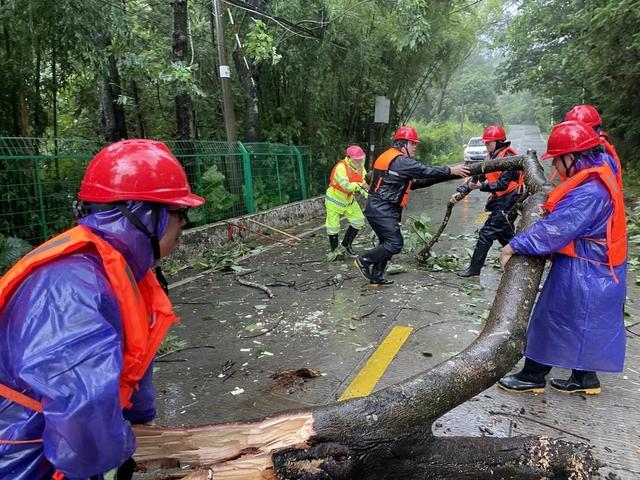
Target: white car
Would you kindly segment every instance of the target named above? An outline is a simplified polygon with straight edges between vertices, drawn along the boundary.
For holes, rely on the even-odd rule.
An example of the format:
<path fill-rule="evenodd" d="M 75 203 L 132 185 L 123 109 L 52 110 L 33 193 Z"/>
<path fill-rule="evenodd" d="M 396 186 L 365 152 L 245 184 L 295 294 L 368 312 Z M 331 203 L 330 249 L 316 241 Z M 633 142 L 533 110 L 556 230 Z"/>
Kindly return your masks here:
<path fill-rule="evenodd" d="M 484 143 L 481 139 L 481 137 L 471 137 L 468 143 L 464 145 L 464 162 L 468 164 L 484 160 L 487 154 L 487 151 Z"/>

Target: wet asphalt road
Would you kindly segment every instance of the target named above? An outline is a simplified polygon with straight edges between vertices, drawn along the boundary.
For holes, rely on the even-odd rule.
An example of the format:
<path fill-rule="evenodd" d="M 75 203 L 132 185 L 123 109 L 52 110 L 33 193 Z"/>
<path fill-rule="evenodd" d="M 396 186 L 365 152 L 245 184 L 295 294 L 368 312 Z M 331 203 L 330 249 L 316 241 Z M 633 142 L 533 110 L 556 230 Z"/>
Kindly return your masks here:
<path fill-rule="evenodd" d="M 327 240 L 321 228 L 293 247 L 279 246 L 242 262 L 242 266 L 256 271 L 244 278 L 271 286 L 275 296 L 269 300 L 262 291 L 238 285 L 231 273 L 215 272 L 171 291 L 182 322 L 171 332 L 192 348 L 169 355 L 156 364 L 155 380 L 158 393 L 158 423 L 165 425 L 194 425 L 254 419 L 292 408 L 306 408 L 331 402 L 338 398 L 393 326 L 408 326 L 415 329 L 377 384 L 376 389 L 402 380 L 431 367 L 464 349 L 483 330 L 483 316 L 491 305 L 501 271 L 487 264 L 479 280 L 465 282 L 451 272 L 429 272 L 419 268 L 412 253 L 395 256 L 393 261 L 407 271 L 392 277 L 397 283 L 388 289 L 372 289 L 356 273 L 350 261 L 326 263 Z M 629 333 L 626 370 L 623 375 L 602 375 L 603 393 L 598 397 L 566 396 L 551 391 L 539 396 L 515 396 L 493 387 L 445 415 L 434 426 L 434 433 L 445 435 L 499 436 L 540 434 L 593 444 L 598 458 L 607 463 L 604 473 L 612 472 L 622 479 L 640 478 L 640 438 L 637 409 L 640 399 L 640 351 L 637 334 Z M 455 208 L 447 229 L 434 252 L 459 256 L 463 268 L 474 243 L 486 195 L 475 191 Z M 413 193 L 404 219 L 428 215 L 437 228 L 456 183 L 451 182 Z M 511 126 L 508 136 L 521 153 L 532 147 L 542 154 L 545 146 L 536 126 Z M 321 377 L 310 379 L 278 375 L 284 370 L 303 367 L 319 370 Z M 371 231 L 361 234 L 357 247 L 361 250 L 370 246 Z M 302 233 L 323 224 L 323 218 L 292 230 Z M 640 317 L 636 304 L 630 303 L 627 309 L 633 318 Z M 635 286 L 628 291 L 632 302 L 640 297 Z M 497 243 L 489 256 L 495 260 L 499 252 Z M 631 286 L 636 272 L 630 272 Z"/>

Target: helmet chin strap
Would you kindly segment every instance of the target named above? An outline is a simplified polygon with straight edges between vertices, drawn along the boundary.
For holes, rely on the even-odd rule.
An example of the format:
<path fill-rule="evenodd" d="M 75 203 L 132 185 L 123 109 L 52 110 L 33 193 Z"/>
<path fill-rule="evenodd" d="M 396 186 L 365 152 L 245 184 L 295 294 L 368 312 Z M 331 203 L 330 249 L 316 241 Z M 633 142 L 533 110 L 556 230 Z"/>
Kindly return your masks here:
<path fill-rule="evenodd" d="M 573 157 L 573 158 L 570 165 L 568 167 L 565 160 L 565 156 L 563 155 L 561 158 L 562 163 L 565 169 L 566 177 L 569 177 L 571 169 L 573 169 L 576 163 L 576 160 L 574 156 Z"/>
<path fill-rule="evenodd" d="M 159 240 L 156 231 L 157 231 L 158 219 L 159 206 L 155 205 L 152 208 L 152 223 L 154 226 L 154 232 L 150 232 L 137 216 L 136 216 L 123 204 L 115 204 L 118 209 L 135 227 L 146 235 L 150 239 L 152 247 L 154 260 L 155 264 L 160 258 L 160 249 Z M 156 265 L 154 271 L 157 279 L 165 293 L 168 294 L 168 283 L 162 272 L 160 265 Z"/>

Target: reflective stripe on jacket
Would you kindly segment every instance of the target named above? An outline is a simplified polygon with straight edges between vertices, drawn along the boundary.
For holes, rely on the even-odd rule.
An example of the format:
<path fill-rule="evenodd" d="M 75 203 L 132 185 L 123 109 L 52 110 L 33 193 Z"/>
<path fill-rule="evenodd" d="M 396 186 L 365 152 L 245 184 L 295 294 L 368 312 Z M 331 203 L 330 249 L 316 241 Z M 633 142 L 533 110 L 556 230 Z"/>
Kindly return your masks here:
<path fill-rule="evenodd" d="M 354 199 L 354 193 L 359 190 L 366 198 L 366 191 L 360 188 L 364 181 L 365 172 L 363 167 L 360 172 L 355 170 L 346 159 L 337 162 L 330 173 L 329 182 L 329 187 L 327 188 L 326 195 L 333 203 L 340 204 L 344 207 L 348 206 Z"/>

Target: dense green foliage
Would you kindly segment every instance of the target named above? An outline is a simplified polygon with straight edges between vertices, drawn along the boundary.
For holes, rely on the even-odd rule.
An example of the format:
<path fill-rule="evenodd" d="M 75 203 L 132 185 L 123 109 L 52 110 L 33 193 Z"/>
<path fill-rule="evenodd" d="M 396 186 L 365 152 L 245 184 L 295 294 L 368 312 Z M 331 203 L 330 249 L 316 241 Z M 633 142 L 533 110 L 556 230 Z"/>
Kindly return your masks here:
<path fill-rule="evenodd" d="M 347 142 L 367 142 L 376 94 L 390 97 L 392 108 L 389 128 L 378 130 L 384 143 L 392 128 L 416 115 L 417 110 L 440 99 L 427 93 L 446 84 L 476 44 L 477 35 L 491 12 L 498 11 L 502 2 L 497 0 L 475 4 L 460 0 L 375 0 L 367 1 L 345 0 L 238 0 L 222 3 L 225 22 L 230 9 L 255 83 L 258 114 L 258 140 L 313 145 L 333 159 Z M 0 18 L 2 33 L 0 53 L 0 135 L 77 136 L 93 138 L 106 136 L 104 129 L 105 116 L 104 79 L 114 90 L 116 106 L 125 113 L 127 135 L 170 138 L 176 135 L 175 95 L 187 92 L 194 102 L 194 137 L 224 139 L 220 84 L 211 16 L 212 1 L 196 0 L 189 1 L 189 50 L 186 61 L 174 61 L 172 53 L 172 3 L 149 0 L 62 0 L 52 3 L 45 0 L 2 0 Z M 252 94 L 241 80 L 248 74 L 227 20 L 227 49 L 239 59 L 232 67 L 233 95 L 240 139 L 244 141 L 248 127 L 246 98 Z M 475 122 L 482 115 L 469 106 L 465 112 Z"/>
<path fill-rule="evenodd" d="M 27 252 L 33 247 L 25 241 L 15 237 L 6 237 L 0 234 L 0 276 L 4 273 Z"/>
<path fill-rule="evenodd" d="M 481 136 L 483 128 L 483 124 L 470 122 L 467 117 L 462 125 L 460 122 L 448 121 L 443 121 L 436 119 L 428 123 L 420 122 L 412 122 L 422 140 L 418 147 L 417 157 L 426 163 L 440 165 L 451 165 L 463 161 L 463 144 L 467 142 L 470 137 L 477 136 Z"/>
<path fill-rule="evenodd" d="M 636 0 L 621 0 L 617 1 L 589 0 L 570 1 L 562 0 L 520 0 L 518 13 L 513 19 L 499 42 L 507 57 L 500 74 L 503 84 L 517 91 L 528 90 L 547 103 L 554 121 L 561 121 L 568 110 L 576 104 L 591 103 L 603 114 L 603 128 L 610 133 L 624 160 L 637 164 L 640 154 L 640 124 L 637 120 L 640 110 L 640 90 L 636 87 L 640 73 L 640 9 Z"/>

